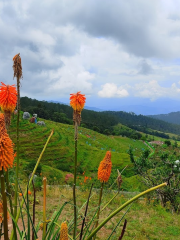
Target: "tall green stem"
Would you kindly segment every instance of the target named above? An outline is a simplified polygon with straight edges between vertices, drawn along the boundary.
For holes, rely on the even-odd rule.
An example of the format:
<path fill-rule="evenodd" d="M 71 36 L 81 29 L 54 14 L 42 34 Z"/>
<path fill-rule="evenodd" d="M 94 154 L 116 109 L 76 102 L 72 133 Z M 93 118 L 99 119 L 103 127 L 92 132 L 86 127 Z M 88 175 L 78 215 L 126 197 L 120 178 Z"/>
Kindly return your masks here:
<path fill-rule="evenodd" d="M 36 198 L 36 190 L 34 184 L 34 179 L 32 182 L 34 195 L 33 208 L 33 220 L 32 233 L 32 240 L 34 240 L 34 233 L 35 219 L 35 212 Z"/>
<path fill-rule="evenodd" d="M 3 209 L 4 225 L 4 239 L 6 240 L 10 239 L 8 237 L 8 226 L 7 211 L 7 202 L 6 195 L 5 184 L 3 170 L 0 171 L 1 183 L 1 191 L 3 202 Z"/>
<path fill-rule="evenodd" d="M 13 217 L 13 208 L 11 196 L 10 191 L 11 193 L 9 182 L 9 172 L 7 168 L 6 177 L 6 182 L 8 193 L 9 200 L 11 213 Z M 14 222 L 12 219 L 13 229 L 15 233 L 15 240 L 17 240 L 17 236 L 16 227 Z"/>
<path fill-rule="evenodd" d="M 44 177 L 43 180 L 43 240 L 45 238 L 46 232 L 46 183 L 47 185 L 46 177 Z"/>
<path fill-rule="evenodd" d="M 76 237 L 77 225 L 77 212 L 76 197 L 76 183 L 77 167 L 77 146 L 78 130 L 78 125 L 76 121 L 75 122 L 75 154 L 74 169 L 74 179 L 73 190 L 73 194 L 74 210 L 74 224 L 73 239 L 77 238 Z"/>
<path fill-rule="evenodd" d="M 34 169 L 32 173 L 31 178 L 30 178 L 28 187 L 29 187 L 33 180 L 33 178 L 39 164 L 45 150 L 53 134 L 54 130 L 52 130 L 50 135 L 47 140 L 46 144 L 45 144 L 43 149 L 38 159 Z M 27 187 L 24 194 L 24 197 L 21 202 L 20 207 L 17 213 L 16 219 L 15 220 L 17 224 L 17 220 L 18 221 L 21 210 L 24 203 L 24 199 L 26 198 L 27 194 Z M 14 231 L 11 232 L 10 240 L 12 240 L 14 235 Z"/>
<path fill-rule="evenodd" d="M 101 203 L 103 190 L 104 182 L 102 182 L 100 191 L 99 200 L 99 205 L 98 203 L 99 208 L 97 214 L 97 218 L 95 226 L 95 228 L 97 228 L 99 220 L 100 211 L 100 207 Z M 96 234 L 94 237 L 94 240 L 95 240 Z"/>
<path fill-rule="evenodd" d="M 159 188 L 163 187 L 167 185 L 167 183 L 162 183 L 164 184 L 161 184 L 157 186 L 151 188 L 137 195 L 125 203 L 117 209 L 112 213 L 96 228 L 94 230 L 87 238 L 86 240 L 91 240 L 94 235 L 111 219 L 113 217 L 123 209 L 131 203 L 133 202 L 142 196 L 146 194 Z"/>
<path fill-rule="evenodd" d="M 17 140 L 16 145 L 17 149 L 16 166 L 16 171 L 15 188 L 15 201 L 14 212 L 14 216 L 16 219 L 17 211 L 17 206 L 18 190 L 18 184 L 19 168 L 19 127 L 20 111 L 20 80 L 18 76 L 17 78 Z"/>
<path fill-rule="evenodd" d="M 103 208 L 100 212 L 102 212 L 114 199 L 118 196 L 119 192 L 118 192 L 113 196 L 114 197 L 110 199 L 110 200 Z"/>

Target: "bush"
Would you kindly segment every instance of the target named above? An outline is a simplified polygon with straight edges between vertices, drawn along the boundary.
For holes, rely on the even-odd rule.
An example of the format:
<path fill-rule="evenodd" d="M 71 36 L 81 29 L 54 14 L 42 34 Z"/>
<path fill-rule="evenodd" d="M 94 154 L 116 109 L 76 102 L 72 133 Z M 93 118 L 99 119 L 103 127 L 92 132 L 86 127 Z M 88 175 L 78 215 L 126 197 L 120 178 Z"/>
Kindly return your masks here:
<path fill-rule="evenodd" d="M 24 170 L 27 176 L 29 176 L 33 171 L 36 164 L 36 162 L 37 161 L 33 160 L 31 162 L 27 164 L 24 168 Z M 35 172 L 36 175 L 40 175 L 41 171 L 42 171 L 42 167 L 41 164 L 39 164 L 36 170 L 36 174 Z"/>

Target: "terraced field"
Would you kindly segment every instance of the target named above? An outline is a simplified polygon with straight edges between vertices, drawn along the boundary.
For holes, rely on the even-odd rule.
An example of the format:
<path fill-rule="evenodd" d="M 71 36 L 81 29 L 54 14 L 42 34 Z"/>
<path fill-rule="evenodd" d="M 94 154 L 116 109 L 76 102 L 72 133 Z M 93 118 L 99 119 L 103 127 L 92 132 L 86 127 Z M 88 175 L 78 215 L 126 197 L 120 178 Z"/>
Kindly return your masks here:
<path fill-rule="evenodd" d="M 60 174 L 64 179 L 64 175 L 68 172 L 73 173 L 74 159 L 74 129 L 72 125 L 63 124 L 45 120 L 46 126 L 39 126 L 26 120 L 23 120 L 21 115 L 20 128 L 20 162 L 23 167 L 33 160 L 37 160 L 50 133 L 52 129 L 54 129 L 54 133 L 42 158 L 41 162 L 43 171 L 46 172 L 50 172 L 54 174 L 54 176 Z M 112 158 L 113 168 L 115 172 L 117 168 L 121 171 L 127 164 L 128 166 L 124 174 L 127 178 L 133 176 L 132 166 L 127 152 L 130 146 L 133 147 L 135 156 L 139 156 L 144 149 L 147 148 L 142 141 L 138 141 L 123 137 L 106 136 L 85 128 L 79 127 L 78 148 L 78 174 L 81 176 L 84 171 L 89 176 L 95 177 L 96 176 L 99 163 L 103 158 L 107 150 L 111 150 L 112 154 Z M 16 119 L 13 119 L 10 130 L 10 135 L 14 143 L 16 143 Z"/>

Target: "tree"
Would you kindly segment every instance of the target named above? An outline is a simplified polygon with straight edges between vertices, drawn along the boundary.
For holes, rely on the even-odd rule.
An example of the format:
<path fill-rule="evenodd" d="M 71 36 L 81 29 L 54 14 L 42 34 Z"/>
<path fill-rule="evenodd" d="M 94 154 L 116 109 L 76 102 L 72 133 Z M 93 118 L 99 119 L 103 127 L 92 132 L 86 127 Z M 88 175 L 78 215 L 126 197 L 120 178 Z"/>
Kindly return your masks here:
<path fill-rule="evenodd" d="M 178 147 L 177 141 L 175 141 L 173 147 L 176 148 Z"/>
<path fill-rule="evenodd" d="M 160 158 L 154 157 L 153 155 L 150 159 L 148 150 L 143 152 L 141 156 L 140 157 L 136 159 L 134 158 L 132 148 L 130 148 L 129 151 L 130 159 L 131 161 L 134 165 L 134 169 L 135 173 L 140 175 L 143 182 L 143 183 L 149 187 L 151 187 L 155 186 L 164 182 L 167 182 L 167 187 L 160 189 L 157 190 L 157 194 L 163 206 L 166 206 L 167 202 L 170 202 L 172 207 L 175 212 L 179 209 L 180 203 L 178 199 L 180 196 L 180 160 L 178 163 L 176 160 L 175 155 L 170 155 L 166 153 L 161 154 Z"/>
<path fill-rule="evenodd" d="M 109 129 L 105 129 L 104 132 L 105 135 L 110 135 L 110 133 Z"/>
<path fill-rule="evenodd" d="M 171 144 L 171 141 L 169 140 L 165 140 L 164 143 L 168 146 L 172 145 Z"/>

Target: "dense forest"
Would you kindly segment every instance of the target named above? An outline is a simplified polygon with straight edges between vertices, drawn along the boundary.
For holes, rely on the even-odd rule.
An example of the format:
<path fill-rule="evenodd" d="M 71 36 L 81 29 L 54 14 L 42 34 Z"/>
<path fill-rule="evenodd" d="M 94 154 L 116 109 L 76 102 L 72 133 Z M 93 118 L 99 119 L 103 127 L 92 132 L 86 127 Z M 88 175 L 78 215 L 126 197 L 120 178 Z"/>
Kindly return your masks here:
<path fill-rule="evenodd" d="M 171 123 L 176 124 L 180 124 L 180 111 L 176 112 L 173 112 L 166 114 L 150 115 L 149 116 L 149 117 L 165 121 Z"/>
<path fill-rule="evenodd" d="M 138 139 L 141 137 L 137 131 L 141 131 L 145 133 L 166 138 L 170 138 L 166 133 L 171 133 L 180 134 L 180 126 L 178 125 L 168 123 L 161 120 L 155 119 L 141 115 L 137 115 L 133 113 L 129 113 L 122 111 L 117 112 L 113 111 L 95 112 L 95 111 L 83 109 L 82 114 L 82 121 L 81 126 L 91 129 L 104 134 L 123 135 L 129 134 L 124 132 L 126 131 L 123 127 L 116 128 L 114 127 L 120 123 L 130 128 L 131 128 L 131 135 Z M 73 124 L 72 119 L 73 111 L 71 107 L 67 105 L 58 103 L 54 103 L 45 101 L 40 101 L 26 97 L 21 97 L 21 109 L 28 112 L 32 114 L 37 113 L 39 117 L 46 119 L 51 120 L 62 123 Z"/>

